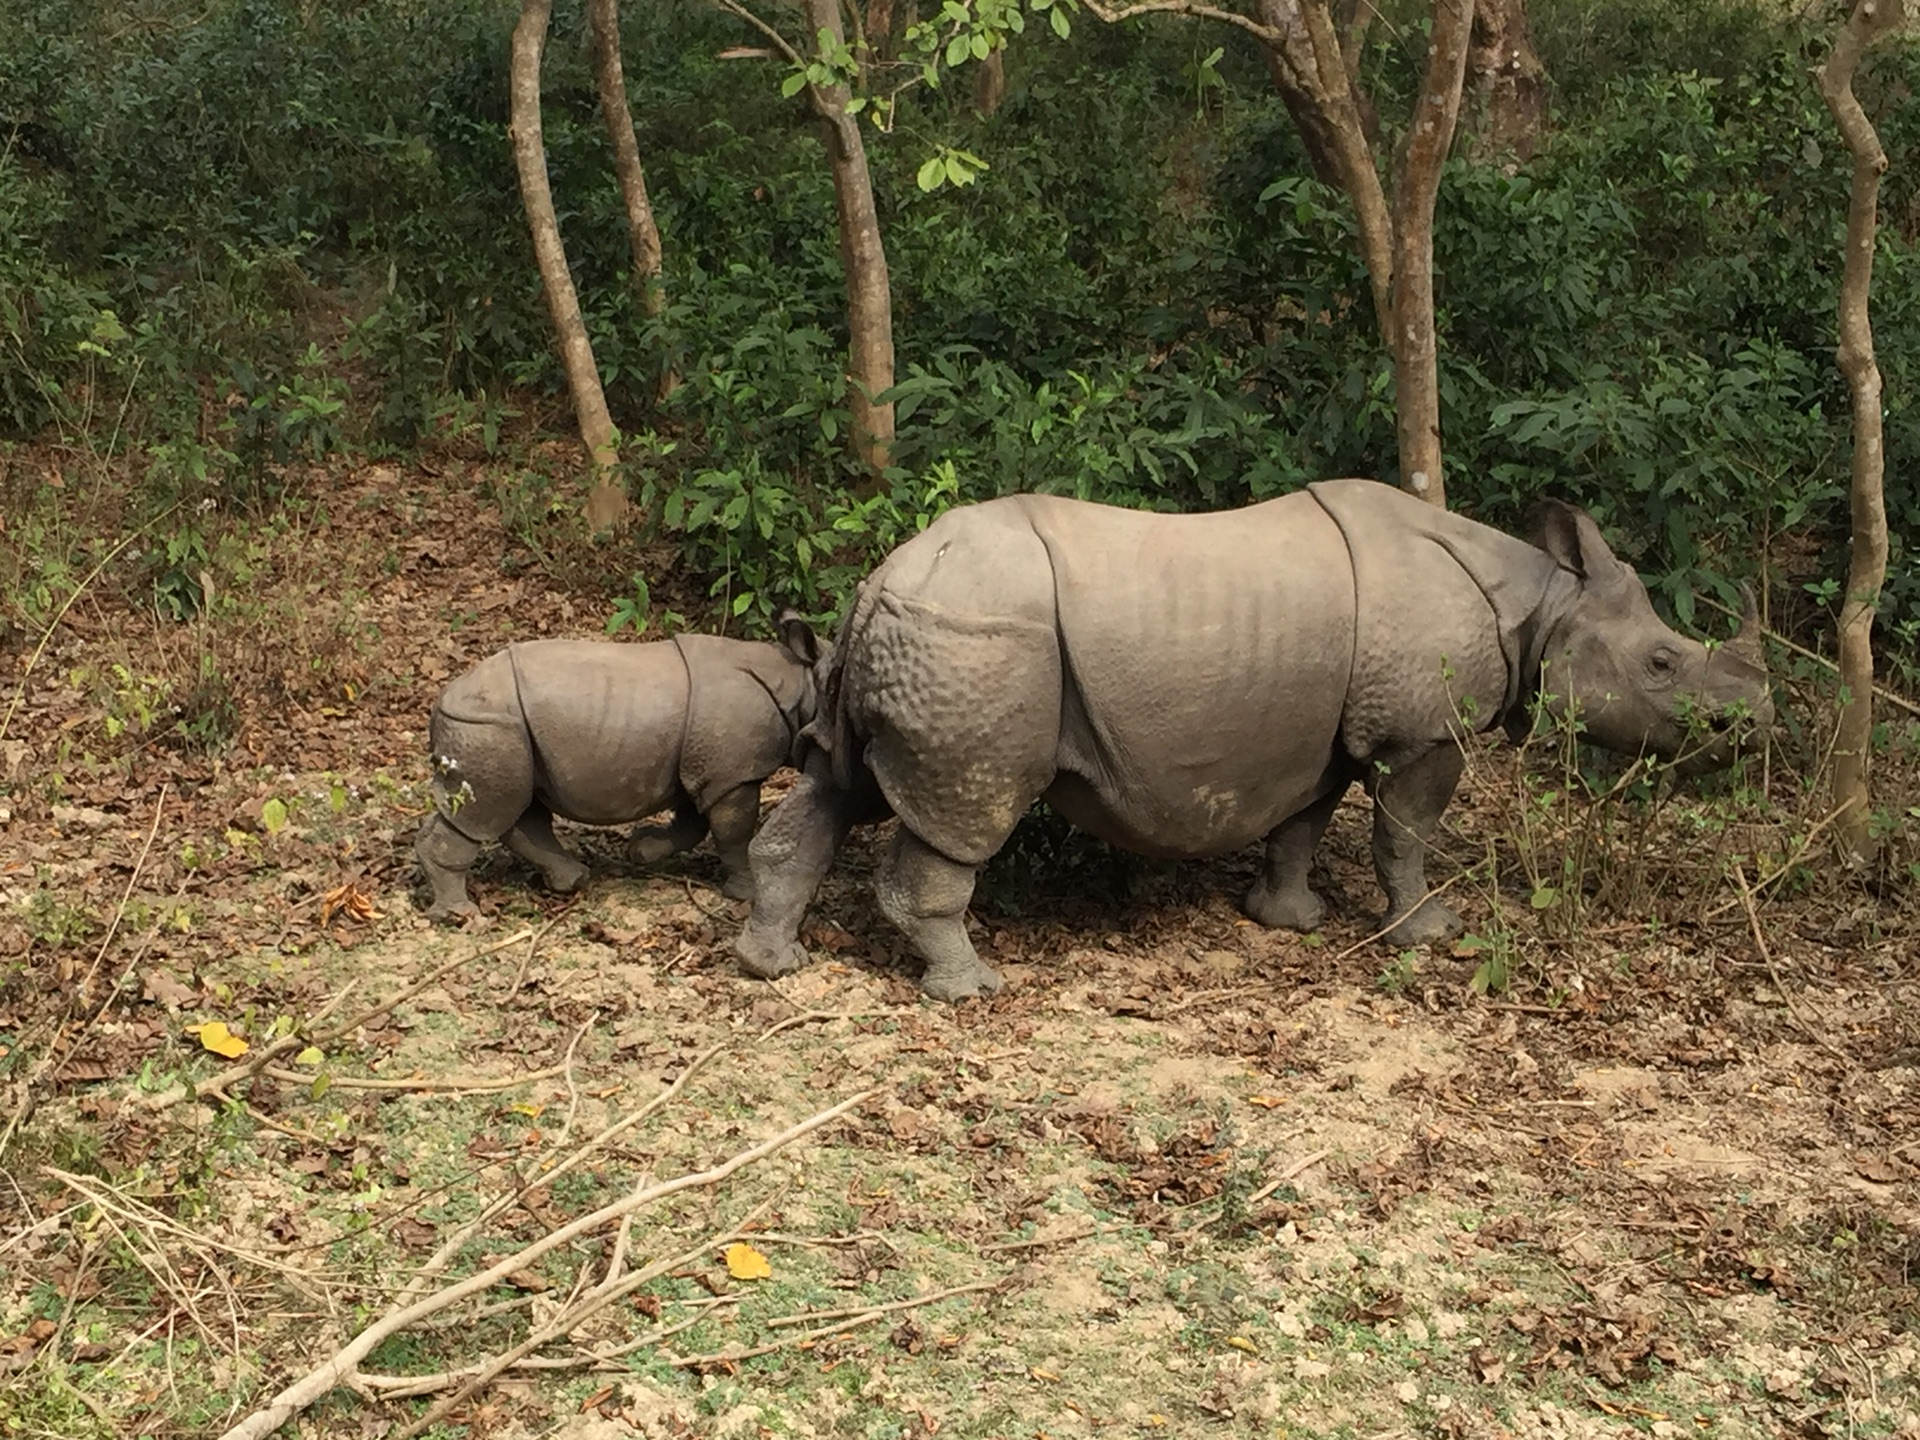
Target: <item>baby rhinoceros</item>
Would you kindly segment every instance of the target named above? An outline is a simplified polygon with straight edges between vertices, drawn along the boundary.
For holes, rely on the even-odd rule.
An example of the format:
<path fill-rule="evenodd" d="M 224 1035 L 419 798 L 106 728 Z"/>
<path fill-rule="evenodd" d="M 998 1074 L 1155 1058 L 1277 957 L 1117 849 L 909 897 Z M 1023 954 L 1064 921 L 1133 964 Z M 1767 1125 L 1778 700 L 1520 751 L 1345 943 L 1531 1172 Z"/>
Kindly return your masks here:
<path fill-rule="evenodd" d="M 754 891 L 747 850 L 759 816 L 761 782 L 790 759 L 797 734 L 815 713 L 814 668 L 824 648 L 808 625 L 790 610 L 778 618 L 779 644 L 692 634 L 641 644 L 585 640 L 540 640 L 509 645 L 453 682 L 433 707 L 430 726 L 434 808 L 414 845 L 433 888 L 429 916 L 454 919 L 475 913 L 465 880 L 484 843 L 499 840 L 539 870 L 554 891 L 572 892 L 587 879 L 588 869 L 553 835 L 552 815 L 591 825 L 624 825 L 671 808 L 669 824 L 636 826 L 628 840 L 628 857 L 644 866 L 692 847 L 711 831 L 726 873 L 723 894 L 750 899 Z"/>

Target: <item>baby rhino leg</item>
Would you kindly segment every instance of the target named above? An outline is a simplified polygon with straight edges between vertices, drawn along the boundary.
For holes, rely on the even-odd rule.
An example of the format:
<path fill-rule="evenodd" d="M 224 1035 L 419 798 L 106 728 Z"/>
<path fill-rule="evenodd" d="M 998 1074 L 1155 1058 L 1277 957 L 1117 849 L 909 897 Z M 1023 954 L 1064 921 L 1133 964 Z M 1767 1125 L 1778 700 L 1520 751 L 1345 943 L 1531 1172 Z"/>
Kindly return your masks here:
<path fill-rule="evenodd" d="M 754 782 L 741 785 L 721 796 L 708 811 L 706 818 L 725 871 L 722 893 L 730 898 L 750 900 L 755 899 L 755 887 L 749 854 L 760 811 L 760 785 Z"/>
<path fill-rule="evenodd" d="M 580 888 L 589 874 L 587 867 L 561 845 L 553 833 L 550 810 L 536 801 L 520 817 L 505 837 L 505 842 L 514 853 L 540 870 L 550 888 L 558 893 L 570 893 Z"/>
<path fill-rule="evenodd" d="M 705 838 L 709 828 L 709 819 L 701 814 L 690 797 L 683 795 L 676 805 L 671 821 L 665 825 L 639 825 L 631 832 L 627 847 L 629 859 L 637 865 L 650 866 L 691 848 Z"/>

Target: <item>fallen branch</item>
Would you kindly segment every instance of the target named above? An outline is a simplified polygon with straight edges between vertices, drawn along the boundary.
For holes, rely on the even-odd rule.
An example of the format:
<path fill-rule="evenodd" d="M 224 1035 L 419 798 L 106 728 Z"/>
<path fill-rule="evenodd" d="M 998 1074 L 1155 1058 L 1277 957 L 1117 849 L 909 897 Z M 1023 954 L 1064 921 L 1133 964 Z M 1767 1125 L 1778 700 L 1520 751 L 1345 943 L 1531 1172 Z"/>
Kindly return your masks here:
<path fill-rule="evenodd" d="M 161 1110 L 188 1099 L 197 1100 L 256 1077 L 283 1054 L 310 1046 L 325 1048 L 402 1004 L 456 968 L 495 953 L 532 936 L 532 931 L 524 930 L 502 941 L 445 963 L 387 1001 L 328 1031 L 317 1031 L 313 1029 L 347 997 L 352 986 L 345 988 L 306 1025 L 261 1047 L 244 1062 L 192 1086 L 178 1085 L 149 1097 L 143 1103 L 150 1109 Z"/>
<path fill-rule="evenodd" d="M 868 1102 L 879 1090 L 869 1089 L 854 1096 L 709 1169 L 676 1178 L 636 1192 L 576 1220 L 507 1257 L 486 1270 L 385 1314 L 327 1360 L 222 1435 L 219 1440 L 263 1440 L 355 1372 L 360 1361 L 383 1341 L 424 1318 L 487 1289 L 555 1249 L 620 1218 L 629 1211 L 686 1190 L 712 1186 Z"/>
<path fill-rule="evenodd" d="M 1743 867 L 1736 863 L 1733 872 L 1747 916 L 1756 948 L 1778 992 L 1792 1017 L 1809 1039 L 1832 1055 L 1850 1064 L 1851 1058 L 1817 1031 L 1803 1015 L 1777 969 L 1753 900 L 1753 895 L 1745 876 Z"/>
<path fill-rule="evenodd" d="M 864 1326 L 888 1315 L 919 1308 L 964 1294 L 1002 1290 L 1010 1284 L 1011 1276 L 994 1280 L 970 1283 L 904 1300 L 852 1310 L 804 1313 L 776 1318 L 767 1322 L 770 1328 L 801 1324 L 827 1316 L 847 1315 L 851 1318 L 756 1347 L 737 1349 L 697 1356 L 670 1358 L 665 1362 L 676 1369 L 728 1363 L 757 1357 Z"/>
<path fill-rule="evenodd" d="M 1331 1154 L 1331 1149 L 1322 1149 L 1295 1161 L 1279 1173 L 1273 1180 L 1250 1195 L 1245 1203 L 1250 1206 L 1267 1198 L 1284 1185 Z"/>
<path fill-rule="evenodd" d="M 327 1075 L 327 1087 L 336 1089 L 457 1095 L 492 1093 L 560 1076 L 569 1068 L 563 1064 L 518 1076 L 496 1080 L 468 1079 L 413 1079 Z M 306 1086 L 321 1078 L 321 1072 L 300 1072 L 269 1065 L 262 1072 L 271 1078 Z"/>
<path fill-rule="evenodd" d="M 433 1426 L 503 1372 L 536 1349 L 579 1327 L 604 1308 L 662 1275 L 693 1264 L 707 1254 L 740 1238 L 741 1228 L 757 1219 L 773 1202 L 764 1200 L 741 1224 L 723 1235 L 703 1238 L 696 1247 L 599 1286 L 541 1326 L 507 1352 L 481 1364 L 456 1392 L 397 1433 L 392 1440 L 410 1440 Z"/>
<path fill-rule="evenodd" d="M 594 1369 L 602 1366 L 624 1373 L 627 1368 L 613 1364 L 619 1357 L 676 1335 L 704 1322 L 709 1316 L 700 1313 L 670 1325 L 660 1326 L 614 1348 L 567 1356 L 522 1356 L 505 1368 L 514 1372 L 560 1372 Z M 416 1397 L 441 1391 L 478 1373 L 482 1366 L 477 1364 L 462 1369 L 419 1376 L 404 1376 L 359 1372 L 353 1379 L 354 1388 L 370 1399 L 389 1401 Z M 709 1298 L 704 1305 L 737 1304 L 742 1297 L 732 1295 Z"/>
<path fill-rule="evenodd" d="M 160 788 L 152 823 L 104 937 L 84 978 L 72 992 L 72 1005 L 83 1003 L 123 919 L 129 899 L 147 860 L 163 815 L 168 789 L 164 782 Z M 66 1045 L 66 1018 L 65 1013 L 44 1058 L 20 1087 L 20 1100 L 0 1137 L 0 1157 L 4 1156 L 15 1133 L 32 1113 L 35 1093 L 44 1078 L 55 1074 L 71 1055 L 71 1047 Z M 98 1023 L 124 979 L 124 975 L 109 990 L 87 1025 L 75 1032 L 77 1036 Z"/>

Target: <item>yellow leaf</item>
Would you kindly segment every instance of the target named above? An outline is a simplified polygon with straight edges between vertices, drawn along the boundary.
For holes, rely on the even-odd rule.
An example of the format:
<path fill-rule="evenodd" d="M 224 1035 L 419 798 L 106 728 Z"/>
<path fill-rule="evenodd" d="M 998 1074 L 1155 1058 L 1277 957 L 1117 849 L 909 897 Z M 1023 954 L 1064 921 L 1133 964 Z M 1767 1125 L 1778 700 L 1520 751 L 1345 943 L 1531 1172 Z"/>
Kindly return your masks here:
<path fill-rule="evenodd" d="M 1226 1345 L 1254 1356 L 1259 1353 L 1254 1343 L 1245 1337 L 1237 1336 L 1231 1336 L 1226 1339 Z"/>
<path fill-rule="evenodd" d="M 197 1035 L 204 1049 L 229 1059 L 237 1058 L 248 1052 L 250 1045 L 246 1040 L 232 1033 L 222 1021 L 211 1021 L 197 1027 L 189 1027 Z"/>
<path fill-rule="evenodd" d="M 1248 1103 L 1266 1109 L 1271 1109 L 1286 1103 L 1286 1098 L 1282 1096 L 1255 1095 L 1248 1097 Z"/>
<path fill-rule="evenodd" d="M 1039 1367 L 1030 1367 L 1030 1375 L 1037 1380 L 1052 1382 L 1059 1382 L 1061 1378 L 1058 1374 Z"/>
<path fill-rule="evenodd" d="M 765 1255 L 749 1244 L 738 1242 L 728 1246 L 725 1252 L 725 1258 L 729 1274 L 735 1279 L 750 1280 L 770 1278 L 772 1272 L 770 1263 Z"/>

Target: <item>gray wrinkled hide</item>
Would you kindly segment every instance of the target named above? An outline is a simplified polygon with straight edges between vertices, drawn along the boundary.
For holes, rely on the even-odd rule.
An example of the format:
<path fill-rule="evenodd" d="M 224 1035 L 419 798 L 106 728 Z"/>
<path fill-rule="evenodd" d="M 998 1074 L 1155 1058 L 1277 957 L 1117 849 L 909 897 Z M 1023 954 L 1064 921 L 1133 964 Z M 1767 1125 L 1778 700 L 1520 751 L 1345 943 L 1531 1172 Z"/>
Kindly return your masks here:
<path fill-rule="evenodd" d="M 577 889 L 588 871 L 552 834 L 552 815 L 592 825 L 622 825 L 672 808 L 670 824 L 635 828 L 628 852 L 637 863 L 652 863 L 692 846 L 711 831 L 727 872 L 725 893 L 750 899 L 752 890 L 747 847 L 758 819 L 760 782 L 792 758 L 796 736 L 813 715 L 815 640 L 798 617 L 783 616 L 781 645 L 690 634 L 652 643 L 575 640 L 534 641 L 508 646 L 453 682 L 433 707 L 430 727 L 435 811 L 416 838 L 416 851 L 433 886 L 432 916 L 472 914 L 465 876 L 484 843 L 502 839 L 561 892 Z"/>
<path fill-rule="evenodd" d="M 927 964 L 924 987 L 944 999 L 996 989 L 1000 978 L 975 955 L 963 925 L 976 867 L 1000 847 L 1035 797 L 1116 846 L 1155 857 L 1205 857 L 1265 840 L 1267 866 L 1246 907 L 1262 923 L 1313 929 L 1323 910 L 1307 883 L 1313 850 L 1341 795 L 1359 779 L 1375 796 L 1374 853 L 1394 943 L 1417 943 L 1457 934 L 1460 920 L 1425 892 L 1425 847 L 1462 771 L 1461 732 L 1525 727 L 1536 694 L 1610 748 L 1674 755 L 1687 750 L 1690 707 L 1716 718 L 1694 761 L 1725 764 L 1731 747 L 1719 727 L 1743 710 L 1763 725 L 1772 715 L 1754 634 L 1712 652 L 1660 623 L 1637 576 L 1613 557 L 1589 517 L 1567 506 L 1549 508 L 1536 546 L 1371 481 L 1344 479 L 1235 512 L 1184 516 L 1141 513 L 1052 497 L 1021 496 L 955 509 L 896 551 L 866 580 L 828 672 L 802 779 L 752 847 L 760 897 L 736 948 L 750 971 L 776 975 L 805 961 L 796 937 L 803 910 L 848 826 L 893 810 L 903 827 L 878 881 L 878 899 Z"/>

